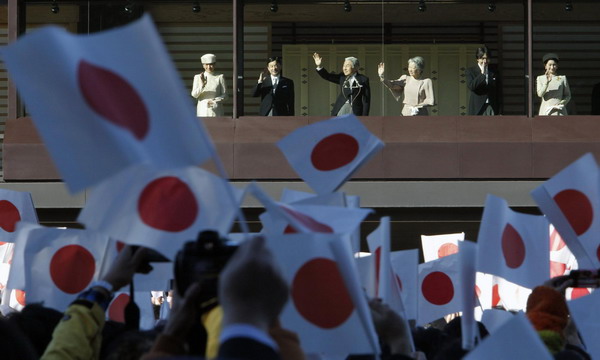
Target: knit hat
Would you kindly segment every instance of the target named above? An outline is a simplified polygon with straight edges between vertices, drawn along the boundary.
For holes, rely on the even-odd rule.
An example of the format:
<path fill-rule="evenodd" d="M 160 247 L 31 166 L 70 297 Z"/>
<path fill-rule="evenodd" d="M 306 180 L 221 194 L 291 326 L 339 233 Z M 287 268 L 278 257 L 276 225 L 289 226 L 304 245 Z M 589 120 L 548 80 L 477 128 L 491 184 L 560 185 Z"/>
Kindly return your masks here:
<path fill-rule="evenodd" d="M 530 295 L 527 301 L 527 309 L 526 314 L 532 324 L 537 331 L 546 330 L 550 330 L 562 334 L 562 330 L 566 327 L 569 313 L 564 295 L 550 287 L 544 286 L 537 286 Z"/>

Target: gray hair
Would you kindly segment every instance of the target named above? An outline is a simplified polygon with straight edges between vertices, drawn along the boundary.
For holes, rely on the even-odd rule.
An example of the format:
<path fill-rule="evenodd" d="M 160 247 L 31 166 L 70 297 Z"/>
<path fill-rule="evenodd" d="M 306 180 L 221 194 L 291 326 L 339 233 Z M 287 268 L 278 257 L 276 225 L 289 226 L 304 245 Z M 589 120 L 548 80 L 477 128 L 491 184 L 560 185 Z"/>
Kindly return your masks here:
<path fill-rule="evenodd" d="M 360 65 L 359 60 L 355 57 L 347 57 L 346 56 L 345 61 L 349 61 L 353 64 L 353 68 L 358 68 Z"/>
<path fill-rule="evenodd" d="M 410 58 L 408 61 L 409 65 L 411 63 L 414 63 L 418 70 L 423 71 L 425 67 L 425 62 L 424 58 L 420 56 L 415 56 L 417 57 Z"/>

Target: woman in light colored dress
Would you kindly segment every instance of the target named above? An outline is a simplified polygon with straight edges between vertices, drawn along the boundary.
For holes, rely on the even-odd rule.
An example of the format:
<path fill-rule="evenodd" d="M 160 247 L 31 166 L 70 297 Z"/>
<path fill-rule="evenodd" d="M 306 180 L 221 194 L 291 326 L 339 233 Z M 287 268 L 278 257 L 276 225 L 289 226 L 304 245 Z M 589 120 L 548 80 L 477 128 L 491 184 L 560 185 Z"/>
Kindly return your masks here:
<path fill-rule="evenodd" d="M 551 53 L 544 55 L 543 60 L 545 70 L 545 74 L 537 77 L 536 84 L 537 94 L 541 99 L 541 103 L 539 115 L 558 115 L 560 116 L 567 115 L 566 105 L 571 100 L 571 93 L 566 76 L 557 74 L 559 58 L 556 54 Z"/>
<path fill-rule="evenodd" d="M 408 60 L 408 69 L 409 75 L 402 75 L 398 80 L 386 80 L 384 76 L 385 68 L 384 62 L 378 65 L 378 72 L 380 79 L 389 89 L 397 102 L 404 95 L 402 114 L 404 116 L 424 116 L 428 115 L 427 107 L 435 104 L 432 81 L 428 78 L 423 79 L 421 76 L 424 69 L 425 63 L 422 57 L 418 56 Z"/>
<path fill-rule="evenodd" d="M 197 116 L 202 117 L 210 117 L 223 116 L 224 113 L 222 103 L 227 97 L 227 92 L 223 74 L 218 74 L 214 72 L 216 60 L 215 54 L 206 54 L 201 57 L 202 64 L 205 71 L 194 76 L 193 85 L 191 96 L 198 99 L 197 110 Z"/>

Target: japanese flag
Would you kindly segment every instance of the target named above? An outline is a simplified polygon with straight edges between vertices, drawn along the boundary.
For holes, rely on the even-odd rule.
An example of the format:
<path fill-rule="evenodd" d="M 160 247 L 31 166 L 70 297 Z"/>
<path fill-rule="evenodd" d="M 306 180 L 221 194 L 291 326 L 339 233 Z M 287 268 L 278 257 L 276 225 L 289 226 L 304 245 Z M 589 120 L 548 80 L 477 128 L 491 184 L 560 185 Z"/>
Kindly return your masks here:
<path fill-rule="evenodd" d="M 346 115 L 315 123 L 296 130 L 278 142 L 278 146 L 283 153 L 294 170 L 313 190 L 320 194 L 330 193 L 336 190 L 379 150 L 384 146 L 383 142 L 376 137 L 353 115 Z"/>
<path fill-rule="evenodd" d="M 349 263 L 339 263 L 330 243 L 343 241 L 337 236 L 326 234 L 292 234 L 294 235 L 268 236 L 267 243 L 290 286 L 290 300 L 282 312 L 281 320 L 284 327 L 293 329 L 299 336 L 305 353 L 320 353 L 336 355 L 373 353 L 373 345 L 368 339 L 376 337 L 371 323 L 370 331 L 366 331 L 359 315 L 360 311 L 369 315 L 365 296 L 361 293 L 358 281 L 355 288 L 346 286 L 345 266 L 353 262 L 348 248 L 346 253 Z M 354 291 L 359 292 L 358 296 L 350 293 Z"/>
<path fill-rule="evenodd" d="M 590 355 L 592 359 L 600 359 L 600 343 L 598 340 L 598 335 L 600 332 L 600 291 L 596 291 L 590 295 L 567 302 L 571 316 L 574 321 L 578 331 L 582 338 L 586 346 L 586 350 Z"/>
<path fill-rule="evenodd" d="M 312 205 L 331 206 L 346 207 L 346 195 L 342 192 L 336 192 L 322 195 L 292 190 L 285 188 L 283 191 L 280 202 L 292 205 Z"/>
<path fill-rule="evenodd" d="M 587 269 L 600 268 L 600 239 L 597 235 L 600 231 L 600 186 L 600 172 L 593 156 L 588 153 L 545 182 L 539 187 L 533 190 L 531 194 L 542 211 L 556 228 L 579 263 L 580 268 Z"/>
<path fill-rule="evenodd" d="M 24 250 L 25 291 L 28 303 L 42 302 L 44 306 L 64 311 L 77 295 L 86 289 L 93 280 L 97 280 L 102 270 L 101 265 L 110 239 L 104 235 L 86 230 L 46 228 L 40 228 L 29 231 L 29 237 Z"/>
<path fill-rule="evenodd" d="M 463 303 L 460 288 L 459 258 L 458 253 L 418 265 L 418 281 L 419 291 L 417 324 L 425 324 L 449 314 L 458 312 L 463 309 Z"/>
<path fill-rule="evenodd" d="M 438 259 L 442 257 L 458 253 L 458 241 L 464 240 L 464 232 L 459 233 L 436 235 L 421 235 L 421 241 L 423 252 L 425 262 L 426 262 Z"/>
<path fill-rule="evenodd" d="M 4 189 L 0 189 L 0 244 L 7 242 L 14 242 L 16 226 L 17 222 L 21 221 L 25 221 L 37 224 L 38 220 L 31 196 L 30 192 L 22 192 Z"/>
<path fill-rule="evenodd" d="M 372 211 L 371 209 L 353 209 L 335 206 L 303 205 L 287 205 L 285 208 L 286 213 L 299 221 L 309 230 L 313 232 L 344 234 L 351 234 Z M 282 234 L 288 234 L 298 232 L 285 220 L 280 217 L 271 215 L 271 212 L 266 212 L 259 216 L 263 225 L 263 230 L 265 233 Z"/>
<path fill-rule="evenodd" d="M 575 258 L 558 232 L 556 228 L 550 223 L 549 230 L 550 236 L 549 240 L 550 252 L 550 278 L 567 274 L 572 269 L 577 267 L 577 263 Z"/>
<path fill-rule="evenodd" d="M 549 352 L 537 333 L 526 317 L 523 313 L 518 313 L 501 326 L 464 357 L 465 360 L 494 360 L 521 359 L 552 360 L 553 356 Z"/>
<path fill-rule="evenodd" d="M 56 165 L 71 192 L 76 192 L 95 184 L 133 164 L 147 162 L 161 169 L 168 169 L 199 164 L 213 156 L 214 148 L 200 124 L 180 78 L 150 17 L 145 16 L 130 25 L 90 35 L 73 35 L 58 27 L 46 27 L 29 34 L 1 51 L 1 55 Z"/>
<path fill-rule="evenodd" d="M 392 268 L 394 272 L 394 280 L 396 280 L 400 289 L 407 319 L 417 319 L 417 301 L 419 292 L 418 289 L 418 273 L 419 253 L 419 249 L 412 249 L 410 250 L 397 251 L 391 252 L 391 257 L 390 257 Z"/>
<path fill-rule="evenodd" d="M 79 219 L 87 228 L 104 232 L 114 238 L 119 239 L 125 243 L 149 247 L 158 251 L 171 260 L 186 241 L 195 241 L 199 231 L 210 229 L 217 231 L 221 234 L 227 234 L 233 222 L 242 195 L 242 191 L 235 191 L 237 203 L 232 203 L 227 193 L 233 187 L 224 180 L 197 167 L 189 167 L 165 171 L 158 171 L 146 166 L 137 166 L 127 170 L 108 180 L 93 189 L 86 205 L 80 214 Z"/>
<path fill-rule="evenodd" d="M 549 279 L 549 262 L 548 223 L 545 217 L 519 213 L 512 211 L 508 206 L 505 200 L 488 194 L 478 237 L 477 270 L 486 273 L 500 276 L 507 280 L 531 289 Z"/>

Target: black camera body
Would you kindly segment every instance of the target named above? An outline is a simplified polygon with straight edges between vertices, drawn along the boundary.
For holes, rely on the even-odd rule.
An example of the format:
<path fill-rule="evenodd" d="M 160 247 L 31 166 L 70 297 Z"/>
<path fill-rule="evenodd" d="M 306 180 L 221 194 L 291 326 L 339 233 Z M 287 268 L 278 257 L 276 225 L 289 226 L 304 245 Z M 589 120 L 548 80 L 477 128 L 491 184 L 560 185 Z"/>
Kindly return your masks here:
<path fill-rule="evenodd" d="M 192 283 L 201 282 L 203 296 L 200 300 L 204 307 L 216 304 L 219 274 L 236 250 L 238 246 L 232 243 L 228 239 L 219 237 L 218 231 L 207 230 L 199 233 L 196 241 L 187 242 L 182 249 L 177 254 L 174 265 L 174 275 L 177 291 L 182 297 Z"/>
<path fill-rule="evenodd" d="M 573 279 L 573 283 L 572 287 L 577 288 L 596 288 L 600 286 L 600 270 L 572 270 L 569 274 L 569 278 Z"/>

